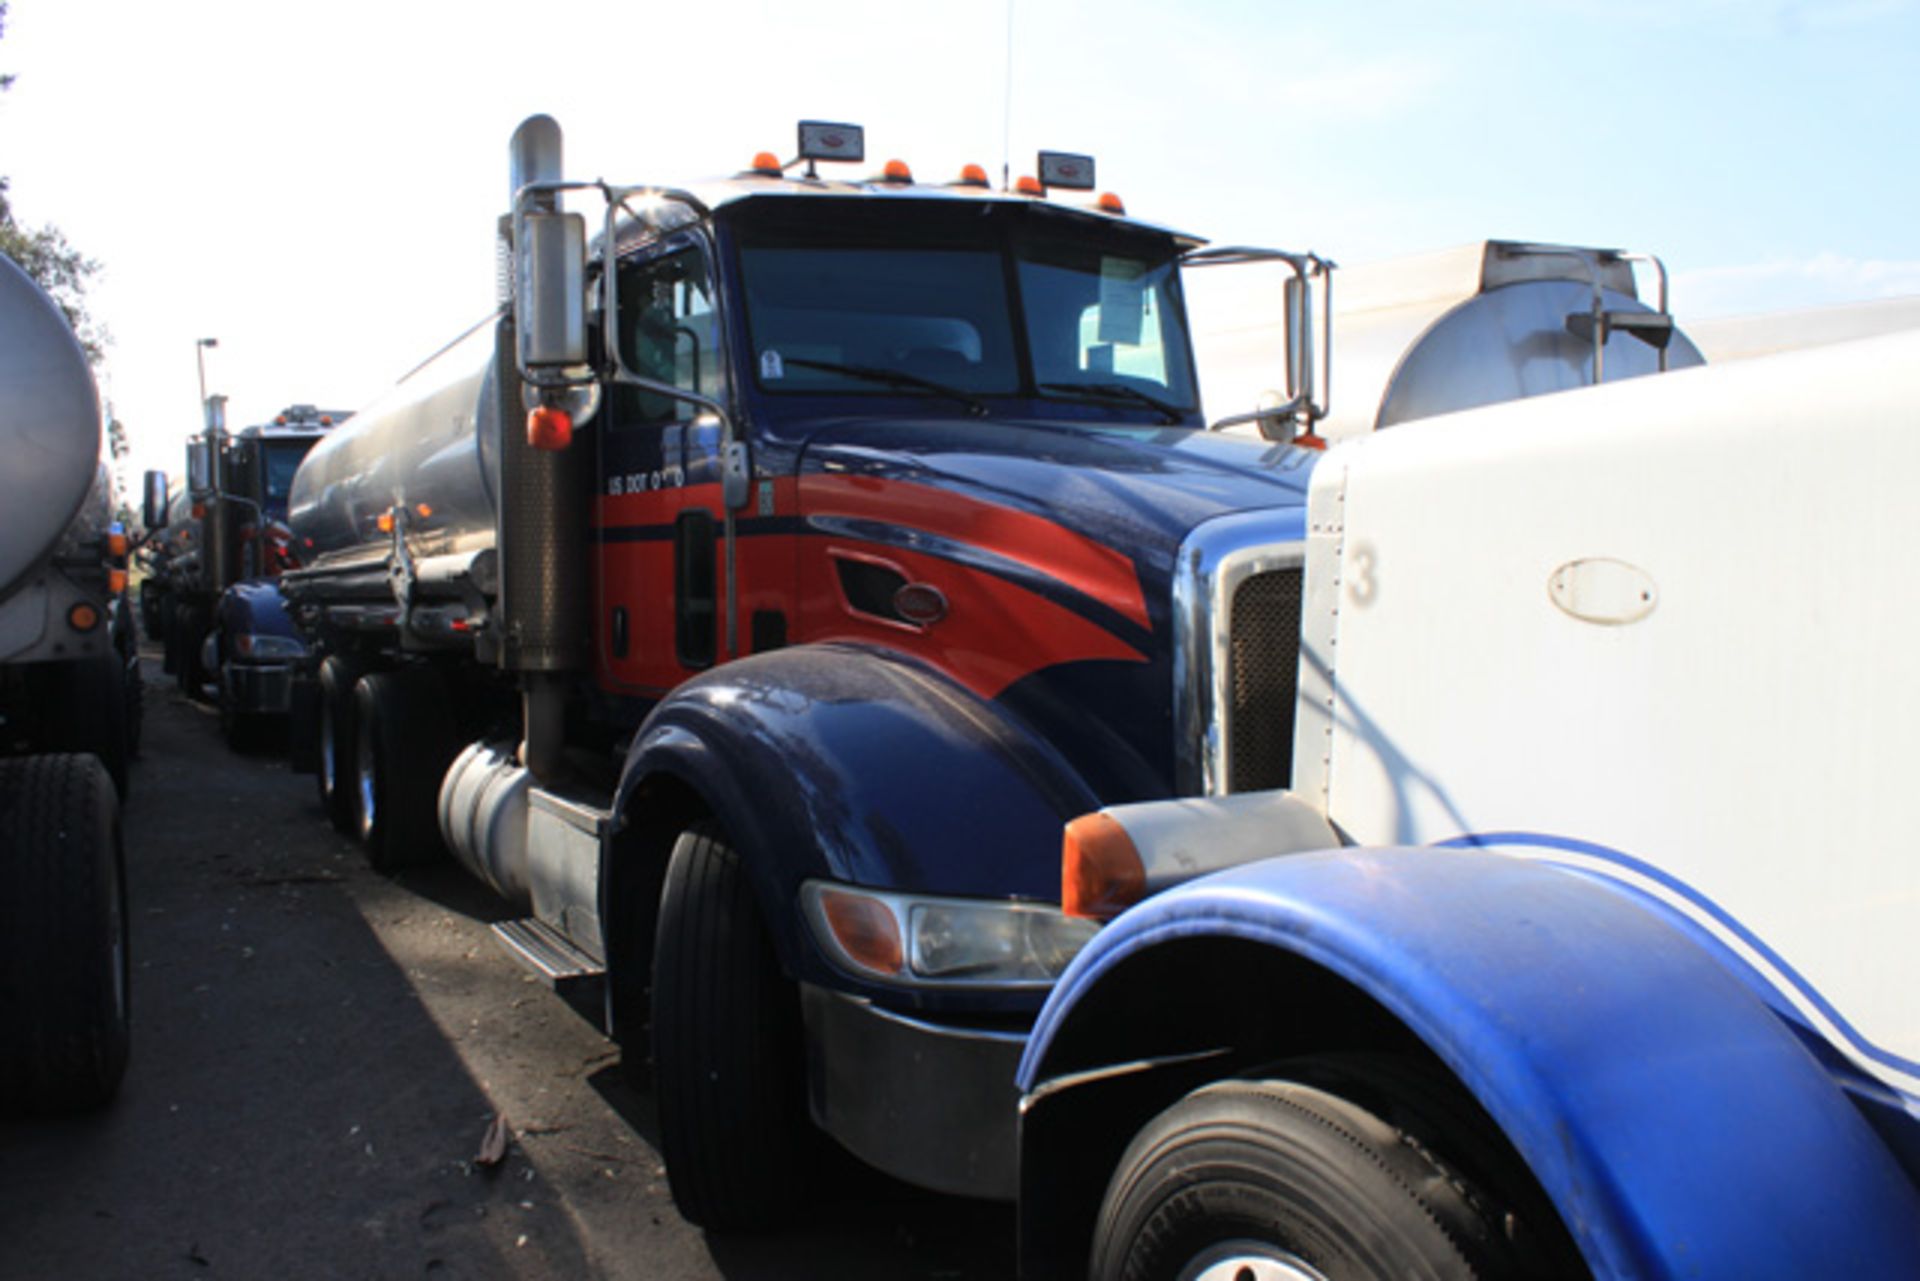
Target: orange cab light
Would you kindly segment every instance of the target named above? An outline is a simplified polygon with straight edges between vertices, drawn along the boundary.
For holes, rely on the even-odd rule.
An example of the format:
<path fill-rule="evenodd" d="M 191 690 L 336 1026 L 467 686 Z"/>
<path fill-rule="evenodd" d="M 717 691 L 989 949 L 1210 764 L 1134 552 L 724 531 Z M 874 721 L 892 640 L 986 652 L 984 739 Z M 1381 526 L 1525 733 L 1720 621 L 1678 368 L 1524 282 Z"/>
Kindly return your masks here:
<path fill-rule="evenodd" d="M 382 533 L 391 533 L 394 528 L 394 517 L 390 511 L 379 514 L 376 519 L 376 529 Z"/>
<path fill-rule="evenodd" d="M 904 972 L 904 948 L 899 925 L 891 909 L 881 902 L 866 896 L 828 889 L 820 892 L 819 904 L 826 922 L 836 941 L 850 959 L 864 968 L 882 974 L 898 974 Z"/>
<path fill-rule="evenodd" d="M 1108 192 L 1102 194 L 1097 201 L 1097 206 L 1101 211 L 1118 215 L 1124 215 L 1126 211 L 1123 200 L 1116 193 Z"/>
<path fill-rule="evenodd" d="M 1030 175 L 1023 175 L 1016 181 L 1015 188 L 1017 193 L 1029 196 L 1042 197 L 1046 194 L 1045 189 L 1038 179 Z"/>
<path fill-rule="evenodd" d="M 987 173 L 983 166 L 976 164 L 968 164 L 963 167 L 956 185 L 985 188 L 989 186 L 989 181 Z"/>
<path fill-rule="evenodd" d="M 319 422 L 322 427 L 329 427 L 333 425 L 333 419 L 331 415 L 321 415 Z"/>
<path fill-rule="evenodd" d="M 72 605 L 67 614 L 67 622 L 74 631 L 85 633 L 92 631 L 99 625 L 101 618 L 99 611 L 89 603 L 82 602 Z"/>
<path fill-rule="evenodd" d="M 201 502 L 197 502 L 192 505 L 191 512 L 192 519 L 199 520 L 204 519 L 207 514 L 207 505 Z"/>
<path fill-rule="evenodd" d="M 109 587 L 111 595 L 119 595 L 126 590 L 128 582 L 128 573 L 125 569 L 116 568 L 109 570 Z"/>
<path fill-rule="evenodd" d="M 107 544 L 108 555 L 113 558 L 123 559 L 127 556 L 129 548 L 128 537 L 122 532 L 115 532 L 108 535 Z"/>
<path fill-rule="evenodd" d="M 1324 451 L 1327 447 L 1327 441 L 1309 428 L 1294 437 L 1290 443 L 1300 448 Z"/>
<path fill-rule="evenodd" d="M 1065 829 L 1062 852 L 1062 911 L 1069 916 L 1107 920 L 1145 896 L 1145 869 L 1137 849 L 1122 824 L 1098 811 L 1072 820 Z"/>
<path fill-rule="evenodd" d="M 286 425 L 288 422 L 288 417 L 284 414 L 276 415 L 275 422 L 276 425 Z"/>
<path fill-rule="evenodd" d="M 414 510 L 416 515 L 423 520 L 431 518 L 433 510 L 429 504 L 422 502 L 417 504 Z"/>
<path fill-rule="evenodd" d="M 567 448 L 572 440 L 573 424 L 570 416 L 565 410 L 552 406 L 541 406 L 529 411 L 527 421 L 527 440 L 531 448 L 549 451 L 559 451 Z"/>
<path fill-rule="evenodd" d="M 888 161 L 884 167 L 882 176 L 884 180 L 891 182 L 911 183 L 914 179 L 910 168 L 907 163 L 899 159 L 893 159 Z"/>
<path fill-rule="evenodd" d="M 761 151 L 755 154 L 749 168 L 751 172 L 766 176 L 777 177 L 782 176 L 783 168 L 774 152 Z"/>

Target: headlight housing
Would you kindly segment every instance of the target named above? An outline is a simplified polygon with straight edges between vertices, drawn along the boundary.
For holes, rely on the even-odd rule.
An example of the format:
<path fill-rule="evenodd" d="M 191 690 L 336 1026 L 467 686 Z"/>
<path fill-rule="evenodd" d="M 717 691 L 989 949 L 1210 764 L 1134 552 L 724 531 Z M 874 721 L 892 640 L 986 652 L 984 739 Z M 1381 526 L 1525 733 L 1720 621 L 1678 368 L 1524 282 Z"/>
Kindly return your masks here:
<path fill-rule="evenodd" d="M 232 638 L 232 649 L 235 657 L 256 661 L 295 660 L 306 656 L 307 651 L 305 646 L 298 638 L 266 634 L 236 633 Z"/>
<path fill-rule="evenodd" d="M 1068 917 L 1052 906 L 1019 902 L 908 895 L 866 890 L 826 881 L 808 881 L 801 890 L 803 906 L 815 936 L 833 959 L 858 976 L 903 986 L 1040 989 L 1051 985 L 1099 928 L 1098 922 Z"/>

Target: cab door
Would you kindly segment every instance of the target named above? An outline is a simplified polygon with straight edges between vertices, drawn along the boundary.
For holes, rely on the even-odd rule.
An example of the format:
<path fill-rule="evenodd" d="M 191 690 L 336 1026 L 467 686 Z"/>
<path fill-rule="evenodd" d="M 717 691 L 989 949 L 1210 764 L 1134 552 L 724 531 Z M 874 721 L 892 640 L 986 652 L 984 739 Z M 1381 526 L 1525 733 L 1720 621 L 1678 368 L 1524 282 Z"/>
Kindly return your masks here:
<path fill-rule="evenodd" d="M 718 658 L 722 562 L 719 427 L 687 401 L 629 386 L 611 386 L 598 443 L 599 488 L 594 507 L 596 672 L 604 689 L 621 694 L 655 699 Z M 642 377 L 725 402 L 725 369 L 710 246 L 704 238 L 688 235 L 660 242 L 621 262 L 618 289 L 617 343 L 628 369 Z"/>

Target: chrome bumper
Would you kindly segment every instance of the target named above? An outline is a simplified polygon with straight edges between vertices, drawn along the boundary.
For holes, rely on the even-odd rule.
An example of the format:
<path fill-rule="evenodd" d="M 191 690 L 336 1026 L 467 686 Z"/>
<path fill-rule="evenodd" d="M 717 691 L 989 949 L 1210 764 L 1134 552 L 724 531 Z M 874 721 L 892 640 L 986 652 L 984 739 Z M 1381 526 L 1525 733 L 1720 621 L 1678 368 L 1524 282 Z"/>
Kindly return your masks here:
<path fill-rule="evenodd" d="M 293 669 L 290 664 L 258 664 L 230 662 L 222 670 L 226 698 L 234 711 L 250 715 L 285 714 L 290 710 Z"/>
<path fill-rule="evenodd" d="M 801 986 L 807 1033 L 810 1105 L 814 1121 L 863 1161 L 897 1178 L 941 1192 L 1011 1202 L 1017 1191 L 1017 1128 L 1019 1096 L 1013 1077 L 1026 1040 L 1025 1034 L 946 1026 L 880 1009 L 868 1001 L 808 985 Z"/>

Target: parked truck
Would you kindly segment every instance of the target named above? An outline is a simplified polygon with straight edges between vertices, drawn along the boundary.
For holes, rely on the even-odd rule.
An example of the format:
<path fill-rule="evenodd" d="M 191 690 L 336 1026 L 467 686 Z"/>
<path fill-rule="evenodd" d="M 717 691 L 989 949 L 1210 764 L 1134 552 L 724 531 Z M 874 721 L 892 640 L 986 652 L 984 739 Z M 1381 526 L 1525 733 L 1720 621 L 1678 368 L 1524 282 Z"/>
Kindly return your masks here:
<path fill-rule="evenodd" d="M 0 1111 L 72 1110 L 103 1106 L 117 1091 L 129 1052 L 127 931 L 117 780 L 123 787 L 136 723 L 130 714 L 128 665 L 133 657 L 125 601 L 127 538 L 112 522 L 111 488 L 100 458 L 101 416 L 85 354 L 57 305 L 11 260 L 0 256 L 0 888 Z"/>
<path fill-rule="evenodd" d="M 1093 929 L 1059 912 L 1055 855 L 1061 823 L 1100 804 L 1198 793 L 1212 768 L 1192 734 L 1216 697 L 1215 623 L 1231 614 L 1236 643 L 1261 652 L 1295 622 L 1306 481 L 1316 454 L 1291 439 L 1326 413 L 1314 359 L 1297 360 L 1282 403 L 1242 416 L 1270 437 L 1238 440 L 1205 430 L 1182 300 L 1182 272 L 1245 263 L 1286 278 L 1301 334 L 1328 268 L 1312 255 L 1224 248 L 1129 216 L 1112 195 L 1090 202 L 1092 161 L 1050 152 L 1018 191 L 993 191 L 976 165 L 949 184 L 918 182 L 898 160 L 859 181 L 818 176 L 821 163 L 865 163 L 857 127 L 804 123 L 794 162 L 763 154 L 738 176 L 694 189 L 565 182 L 556 124 L 536 116 L 515 135 L 500 310 L 312 451 L 293 482 L 291 528 L 311 561 L 282 580 L 312 651 L 313 734 L 321 804 L 386 869 L 447 849 L 523 913 L 495 929 L 514 952 L 555 983 L 601 978 L 611 1033 L 656 1093 L 669 1182 L 684 1215 L 713 1229 L 763 1225 L 798 1203 L 816 1127 L 877 1168 L 940 1191 L 1011 1199 L 1015 1178 L 1013 1066 L 1046 990 Z M 1233 747 L 1251 785 L 1280 783 L 1289 736 L 1251 716 Z M 1194 591 L 1244 547 L 1282 548 L 1243 576 L 1256 606 Z M 1615 376 L 1652 370 L 1644 344 L 1602 333 Z M 594 245 L 568 198 L 604 203 Z M 1608 291 L 1608 312 L 1649 314 L 1635 298 Z M 1263 707 L 1274 691 L 1254 681 L 1234 695 Z"/>
<path fill-rule="evenodd" d="M 295 472 L 310 448 L 347 415 L 306 404 L 289 405 L 271 420 L 228 433 L 224 427 L 224 399 L 209 401 L 210 424 L 187 445 L 187 485 L 169 501 L 151 506 L 144 516 L 150 528 L 167 530 L 153 557 L 159 586 L 142 608 L 157 620 L 165 644 L 166 668 L 192 697 L 203 697 L 211 685 L 226 737 L 237 746 L 261 723 L 283 720 L 289 710 L 292 664 L 305 654 L 275 584 L 277 576 L 300 561 L 288 524 L 288 495 Z M 148 489 L 165 486 L 160 472 L 148 473 Z"/>
<path fill-rule="evenodd" d="M 1920 1277 L 1920 1008 L 1911 997 L 1920 866 L 1913 857 L 1920 594 L 1911 567 L 1920 521 L 1908 489 L 1920 452 L 1920 330 L 1431 419 L 1330 450 L 1309 486 L 1303 616 L 1295 637 L 1266 636 L 1263 660 L 1298 671 L 1290 787 L 1106 808 L 1074 820 L 1062 856 L 1067 908 L 1111 923 L 1079 955 L 1044 1009 L 1022 1063 L 1021 1273 L 1028 1278 L 1683 1277 Z"/>

